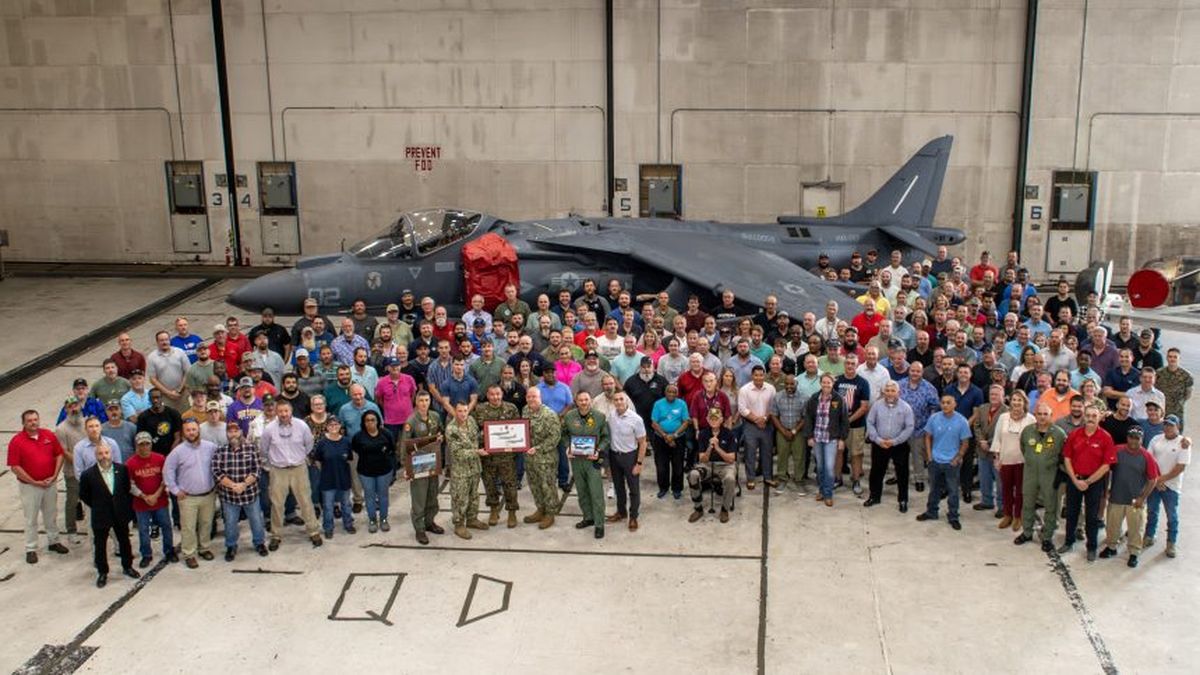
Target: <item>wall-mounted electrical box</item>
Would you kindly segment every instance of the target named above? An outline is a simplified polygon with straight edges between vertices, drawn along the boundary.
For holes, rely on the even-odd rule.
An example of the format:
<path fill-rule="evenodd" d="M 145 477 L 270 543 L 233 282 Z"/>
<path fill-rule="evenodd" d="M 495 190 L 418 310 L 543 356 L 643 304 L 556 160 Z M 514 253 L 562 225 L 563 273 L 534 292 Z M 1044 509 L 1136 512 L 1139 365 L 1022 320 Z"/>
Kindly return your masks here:
<path fill-rule="evenodd" d="M 258 167 L 259 200 L 261 207 L 261 216 L 260 221 L 263 251 L 263 255 L 297 255 L 301 253 L 300 237 L 298 225 L 298 205 L 296 185 L 295 164 L 291 162 L 259 162 Z"/>
<path fill-rule="evenodd" d="M 174 251 L 180 253 L 211 253 L 211 246 L 202 163 L 197 161 L 167 161 L 165 165 L 166 184 L 173 245 Z"/>
<path fill-rule="evenodd" d="M 645 217 L 673 218 L 682 215 L 681 177 L 681 165 L 650 165 L 639 166 L 639 186 L 640 216 Z"/>
<path fill-rule="evenodd" d="M 1075 273 L 1087 268 L 1091 261 L 1091 254 L 1094 232 L 1095 172 L 1073 171 L 1055 171 L 1053 175 L 1047 245 L 1046 270 L 1051 273 Z"/>

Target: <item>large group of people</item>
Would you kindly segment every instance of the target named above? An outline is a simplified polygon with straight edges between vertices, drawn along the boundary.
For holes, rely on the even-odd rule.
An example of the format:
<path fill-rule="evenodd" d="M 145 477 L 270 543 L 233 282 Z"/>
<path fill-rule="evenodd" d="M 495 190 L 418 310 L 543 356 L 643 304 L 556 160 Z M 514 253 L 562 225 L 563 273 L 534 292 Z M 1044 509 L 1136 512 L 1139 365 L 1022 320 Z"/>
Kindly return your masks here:
<path fill-rule="evenodd" d="M 1040 293 L 1014 251 L 997 267 L 986 252 L 970 267 L 941 248 L 934 259 L 906 263 L 898 250 L 884 264 L 873 250 L 838 269 L 823 255 L 813 273 L 862 285 L 866 293 L 793 318 L 770 295 L 754 306 L 726 291 L 705 310 L 706 299 L 692 294 L 676 306 L 667 292 L 636 295 L 617 280 L 539 296 L 531 308 L 511 285 L 490 312 L 480 295 L 457 321 L 434 299 L 405 290 L 378 318 L 359 300 L 348 314 L 331 321 L 312 298 L 289 330 L 268 307 L 248 330 L 233 316 L 198 335 L 182 316 L 143 354 L 124 333 L 95 380 L 75 379 L 53 426 L 28 409 L 8 448 L 8 463 L 20 484 L 28 563 L 38 563 L 40 518 L 51 552 L 68 553 L 60 537 L 56 485 L 65 480 L 64 530 L 74 535 L 88 507 L 99 586 L 108 582 L 108 535 L 115 537 L 123 573 L 134 578 L 154 560 L 155 538 L 166 560 L 195 568 L 219 554 L 212 542 L 222 521 L 225 561 L 236 559 L 243 520 L 257 556 L 277 550 L 295 525 L 315 548 L 336 534 L 356 535 L 365 515 L 366 535 L 390 531 L 394 484 L 407 482 L 411 526 L 420 545 L 450 529 L 463 540 L 501 525 L 551 527 L 572 490 L 583 516 L 573 525 L 602 539 L 608 526 L 638 530 L 644 482 L 662 499 L 690 499 L 689 523 L 715 512 L 728 523 L 739 496 L 760 489 L 814 499 L 828 508 L 851 494 L 873 508 L 892 490 L 900 513 L 908 513 L 911 492 L 924 493 L 917 521 L 945 521 L 962 529 L 961 502 L 1017 533 L 1013 544 L 1039 540 L 1043 549 L 1065 554 L 1082 538 L 1089 560 L 1112 557 L 1124 544 L 1130 567 L 1155 542 L 1160 506 L 1166 517 L 1165 556 L 1178 554 L 1179 496 L 1192 442 L 1182 432 L 1193 379 L 1155 330 L 1105 322 L 1095 296 L 1079 298 L 1063 279 L 1052 292 Z M 523 447 L 497 447 L 488 429 L 525 429 Z M 440 478 L 447 479 L 452 509 L 447 529 L 437 523 Z M 521 518 L 519 501 L 526 482 L 534 510 Z M 129 524 L 136 523 L 139 547 L 136 568 Z M 1061 544 L 1054 543 L 1061 508 L 1066 511 Z M 642 478 L 652 459 L 655 481 Z"/>

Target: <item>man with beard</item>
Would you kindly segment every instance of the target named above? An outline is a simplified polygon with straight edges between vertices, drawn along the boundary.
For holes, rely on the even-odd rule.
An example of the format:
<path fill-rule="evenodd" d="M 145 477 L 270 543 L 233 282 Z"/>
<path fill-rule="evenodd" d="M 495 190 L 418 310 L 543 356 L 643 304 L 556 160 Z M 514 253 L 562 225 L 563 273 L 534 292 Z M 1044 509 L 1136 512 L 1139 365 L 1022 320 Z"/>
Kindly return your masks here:
<path fill-rule="evenodd" d="M 141 575 L 132 567 L 133 555 L 128 526 L 134 517 L 131 501 L 130 477 L 126 468 L 113 461 L 111 447 L 105 443 L 96 447 L 95 464 L 81 474 L 80 498 L 90 508 L 94 555 L 94 563 L 98 573 L 96 585 L 102 589 L 106 584 L 109 570 L 108 559 L 108 536 L 110 532 L 115 536 L 124 575 L 136 580 Z M 99 421 L 91 417 L 90 422 L 98 425 Z M 97 428 L 96 437 L 100 436 Z"/>
<path fill-rule="evenodd" d="M 300 388 L 299 379 L 295 372 L 283 374 L 278 399 L 280 401 L 286 401 L 291 404 L 295 415 L 302 418 L 307 417 L 310 411 L 309 396 Z"/>
<path fill-rule="evenodd" d="M 275 322 L 275 313 L 272 307 L 264 307 L 260 313 L 261 322 L 250 330 L 249 335 L 251 342 L 255 342 L 259 334 L 267 335 L 269 350 L 280 356 L 282 361 L 286 363 L 291 361 L 292 338 L 288 331 Z"/>
<path fill-rule="evenodd" d="M 167 457 L 164 467 L 164 478 L 169 491 L 176 499 L 179 506 L 182 543 L 181 552 L 187 566 L 192 569 L 198 568 L 197 555 L 206 560 L 213 560 L 213 554 L 209 551 L 215 507 L 213 497 L 214 481 L 212 469 L 212 459 L 217 446 L 200 438 L 198 425 L 193 419 L 183 424 L 183 440 Z"/>
<path fill-rule="evenodd" d="M 260 461 L 257 448 L 242 435 L 239 426 L 233 422 L 226 424 L 227 440 L 215 453 L 212 460 L 212 469 L 221 505 L 226 549 L 224 559 L 231 563 L 236 557 L 239 532 L 239 518 L 244 514 L 250 525 L 253 546 L 260 556 L 266 556 L 265 535 L 262 510 L 259 506 L 260 482 Z"/>

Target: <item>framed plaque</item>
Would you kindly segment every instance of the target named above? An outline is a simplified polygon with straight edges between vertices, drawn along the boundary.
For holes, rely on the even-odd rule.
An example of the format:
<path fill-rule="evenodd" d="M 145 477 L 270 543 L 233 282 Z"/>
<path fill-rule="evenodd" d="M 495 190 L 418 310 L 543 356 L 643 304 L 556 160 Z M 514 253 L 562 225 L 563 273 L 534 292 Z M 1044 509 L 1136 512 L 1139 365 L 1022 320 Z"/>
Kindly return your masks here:
<path fill-rule="evenodd" d="M 524 453 L 530 448 L 530 421 L 526 419 L 518 419 L 516 420 L 488 420 L 483 423 L 483 431 L 484 449 L 489 454 L 512 453 Z"/>
<path fill-rule="evenodd" d="M 588 457 L 597 453 L 598 437 L 593 435 L 571 435 L 567 450 L 570 457 Z"/>
<path fill-rule="evenodd" d="M 435 477 L 440 475 L 442 468 L 442 454 L 440 450 L 440 443 L 434 436 L 422 443 L 411 441 L 406 442 L 405 463 L 406 472 L 414 479 Z"/>

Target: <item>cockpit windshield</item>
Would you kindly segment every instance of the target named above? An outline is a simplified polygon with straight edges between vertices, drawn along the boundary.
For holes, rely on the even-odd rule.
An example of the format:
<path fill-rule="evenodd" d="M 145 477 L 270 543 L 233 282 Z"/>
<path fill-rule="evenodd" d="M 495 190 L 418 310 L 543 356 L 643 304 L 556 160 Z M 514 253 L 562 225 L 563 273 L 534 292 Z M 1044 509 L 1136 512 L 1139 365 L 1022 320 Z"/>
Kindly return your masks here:
<path fill-rule="evenodd" d="M 384 232 L 376 236 L 362 241 L 350 247 L 349 253 L 356 257 L 366 259 L 404 259 L 413 257 L 415 240 L 417 255 L 423 256 L 470 236 L 479 225 L 482 215 L 478 212 L 450 209 L 429 209 L 405 213 Z"/>
<path fill-rule="evenodd" d="M 373 237 L 365 239 L 351 246 L 348 252 L 355 257 L 365 259 L 404 259 L 412 257 L 412 234 L 411 227 L 406 221 L 406 216 L 402 216 L 385 231 Z"/>

